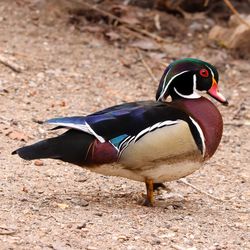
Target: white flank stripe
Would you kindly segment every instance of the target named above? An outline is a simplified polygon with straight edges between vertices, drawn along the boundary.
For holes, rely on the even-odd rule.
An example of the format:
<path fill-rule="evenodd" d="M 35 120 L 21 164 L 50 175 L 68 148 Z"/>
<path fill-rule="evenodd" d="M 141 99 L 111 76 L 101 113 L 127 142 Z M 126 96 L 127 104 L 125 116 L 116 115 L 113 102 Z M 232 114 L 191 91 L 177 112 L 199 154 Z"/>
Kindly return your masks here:
<path fill-rule="evenodd" d="M 117 152 L 119 152 L 119 148 L 118 148 L 109 140 L 108 142 L 115 148 Z"/>
<path fill-rule="evenodd" d="M 142 135 L 150 131 L 150 127 L 147 128 L 143 130 L 138 134 L 137 135 L 134 140 L 134 144 L 138 138 Z"/>
<path fill-rule="evenodd" d="M 131 136 L 129 136 L 125 138 L 120 144 L 118 150 L 120 151 L 123 146 L 126 142 L 127 140 L 131 138 Z"/>
<path fill-rule="evenodd" d="M 127 148 L 129 144 L 135 137 L 134 135 L 133 137 L 132 137 L 127 141 L 125 146 L 123 147 L 119 153 L 118 157 L 119 159 L 123 151 Z"/>
<path fill-rule="evenodd" d="M 214 73 L 210 67 L 206 65 L 209 69 L 213 77 L 214 77 Z"/>
<path fill-rule="evenodd" d="M 119 158 L 120 158 L 124 150 L 128 147 L 131 142 L 136 143 L 137 140 L 145 134 L 146 134 L 152 131 L 157 128 L 161 128 L 161 127 L 174 125 L 178 123 L 180 121 L 178 120 L 175 121 L 169 120 L 163 122 L 159 122 L 150 127 L 147 128 L 141 131 L 140 133 L 135 136 L 129 138 L 129 140 L 127 140 L 128 136 L 122 143 L 123 144 L 122 146 L 124 147 L 119 146 Z"/>
<path fill-rule="evenodd" d="M 162 126 L 173 125 L 177 124 L 179 120 L 174 121 L 170 120 L 166 121 L 160 123 L 161 128 Z"/>
<path fill-rule="evenodd" d="M 188 72 L 188 70 L 184 71 L 183 71 L 178 74 L 174 75 L 169 81 L 167 85 L 163 88 L 160 96 L 157 101 L 161 100 L 166 92 L 169 86 L 174 79 L 180 75 L 184 73 Z M 165 77 L 164 80 L 164 84 L 162 85 L 165 85 L 166 79 L 169 72 L 168 72 Z"/>
<path fill-rule="evenodd" d="M 202 130 L 198 123 L 191 117 L 189 116 L 190 119 L 197 129 L 199 133 L 202 143 L 202 153 L 203 157 L 205 156 L 206 148 L 205 142 L 205 138 Z"/>
<path fill-rule="evenodd" d="M 173 121 L 169 120 L 168 121 L 160 122 L 157 123 L 152 126 L 147 128 L 143 130 L 138 134 L 137 135 L 134 140 L 134 143 L 143 135 L 147 133 L 148 132 L 150 132 L 157 128 L 162 128 L 160 127 L 174 125 L 178 123 L 178 119 L 177 121 Z"/>
<path fill-rule="evenodd" d="M 134 141 L 132 140 L 136 137 L 134 136 L 133 136 L 126 142 L 126 146 L 125 144 L 124 148 L 128 146 L 131 141 Z"/>
<path fill-rule="evenodd" d="M 151 131 L 155 129 L 156 128 L 158 128 L 161 123 L 162 122 L 159 122 L 157 123 L 152 126 L 151 126 L 149 131 Z"/>

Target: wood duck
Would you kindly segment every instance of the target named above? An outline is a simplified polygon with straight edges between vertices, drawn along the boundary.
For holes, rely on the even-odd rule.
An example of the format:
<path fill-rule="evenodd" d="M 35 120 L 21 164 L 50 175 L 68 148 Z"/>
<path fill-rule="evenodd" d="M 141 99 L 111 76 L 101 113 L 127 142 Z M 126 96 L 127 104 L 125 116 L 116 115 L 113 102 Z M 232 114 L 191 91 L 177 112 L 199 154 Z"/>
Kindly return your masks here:
<path fill-rule="evenodd" d="M 203 162 L 209 159 L 215 152 L 221 140 L 223 125 L 221 114 L 212 102 L 199 94 L 199 92 L 205 92 L 218 101 L 225 105 L 228 103 L 226 99 L 218 90 L 218 72 L 214 66 L 198 59 L 186 58 L 172 63 L 167 67 L 160 81 L 156 96 L 156 101 L 143 101 L 127 103 L 111 107 L 95 113 L 85 116 L 66 117 L 50 119 L 45 123 L 56 125 L 54 129 L 67 128 L 66 132 L 56 137 L 47 139 L 28 146 L 17 149 L 11 154 L 17 154 L 26 161 L 41 158 L 50 158 L 57 159 L 84 167 L 92 171 L 105 175 L 119 176 L 138 181 L 145 182 L 147 191 L 145 205 L 153 206 L 153 188 L 159 186 L 162 182 L 175 180 L 186 176 L 199 169 Z M 170 95 L 171 101 L 166 100 Z"/>

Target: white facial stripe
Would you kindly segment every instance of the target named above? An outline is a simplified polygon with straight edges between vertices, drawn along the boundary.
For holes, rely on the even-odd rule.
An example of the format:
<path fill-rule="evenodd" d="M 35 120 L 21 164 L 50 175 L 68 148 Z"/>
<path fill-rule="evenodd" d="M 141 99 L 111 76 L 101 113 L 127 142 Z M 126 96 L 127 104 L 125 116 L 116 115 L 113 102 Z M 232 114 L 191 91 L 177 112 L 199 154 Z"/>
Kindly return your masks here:
<path fill-rule="evenodd" d="M 196 74 L 194 74 L 193 77 L 193 93 L 196 92 L 197 80 Z"/>
<path fill-rule="evenodd" d="M 202 140 L 202 153 L 203 157 L 205 156 L 206 148 L 205 142 L 205 138 L 202 130 L 198 123 L 191 117 L 189 116 L 190 119 L 197 129 L 200 136 L 201 142 Z"/>
<path fill-rule="evenodd" d="M 171 69 L 170 67 L 169 70 L 165 76 L 163 81 L 164 83 L 163 82 L 163 86 L 162 90 L 165 89 L 166 81 L 168 75 Z"/>
<path fill-rule="evenodd" d="M 160 96 L 157 101 L 161 100 L 166 92 L 169 86 L 174 79 L 180 75 L 189 71 L 190 70 L 185 70 L 187 71 L 183 71 L 178 74 L 174 75 L 169 81 L 165 87 L 164 86 L 161 93 Z M 167 76 L 170 70 L 169 70 L 164 79 L 164 83 L 163 86 L 167 83 L 166 82 Z"/>
<path fill-rule="evenodd" d="M 209 69 L 211 73 L 213 78 L 214 78 L 214 73 L 210 67 L 206 65 Z"/>

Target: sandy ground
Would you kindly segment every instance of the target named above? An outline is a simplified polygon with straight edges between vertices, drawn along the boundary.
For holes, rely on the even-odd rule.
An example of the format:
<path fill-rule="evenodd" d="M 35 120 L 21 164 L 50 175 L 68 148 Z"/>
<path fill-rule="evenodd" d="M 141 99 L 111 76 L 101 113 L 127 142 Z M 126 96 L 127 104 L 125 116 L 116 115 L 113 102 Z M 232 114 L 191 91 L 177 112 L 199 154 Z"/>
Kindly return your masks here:
<path fill-rule="evenodd" d="M 249 161 L 250 144 L 249 135 L 249 62 L 234 59 L 224 51 L 213 48 L 204 47 L 200 49 L 195 46 L 195 37 L 192 44 L 179 43 L 169 44 L 165 49 L 169 56 L 175 53 L 175 57 L 189 56 L 202 58 L 218 66 L 221 74 L 221 85 L 230 102 L 228 108 L 217 104 L 224 118 L 225 126 L 222 142 L 215 156 L 198 171 L 185 179 L 199 189 L 207 192 L 210 196 L 178 181 L 169 183 L 170 192 L 163 191 L 157 196 L 156 207 L 150 208 L 140 206 L 145 190 L 144 184 L 116 177 L 107 177 L 92 173 L 73 165 L 51 160 L 44 160 L 41 165 L 37 162 L 26 162 L 10 153 L 18 147 L 52 135 L 48 128 L 38 122 L 56 116 L 82 115 L 103 108 L 126 101 L 153 99 L 157 85 L 151 78 L 134 49 L 127 46 L 113 46 L 100 37 L 86 32 L 77 31 L 63 19 L 59 18 L 53 22 L 40 20 L 38 10 L 10 1 L 0 1 L 0 53 L 6 58 L 17 63 L 22 69 L 21 73 L 17 73 L 0 63 L 0 245 L 0 249 L 135 249 L 250 249 L 250 225 L 249 206 L 250 202 Z M 164 68 L 161 64 L 147 60 L 158 80 Z"/>

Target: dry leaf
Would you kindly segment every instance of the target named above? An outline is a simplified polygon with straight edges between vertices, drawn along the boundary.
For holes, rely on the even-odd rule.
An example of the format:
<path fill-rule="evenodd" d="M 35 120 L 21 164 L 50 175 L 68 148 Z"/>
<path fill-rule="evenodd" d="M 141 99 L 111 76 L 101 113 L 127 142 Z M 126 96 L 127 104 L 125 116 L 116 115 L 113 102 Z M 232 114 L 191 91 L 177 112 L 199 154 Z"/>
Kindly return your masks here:
<path fill-rule="evenodd" d="M 151 58 L 157 61 L 159 61 L 165 58 L 166 58 L 166 53 L 161 52 L 163 53 L 157 52 L 149 52 L 147 55 Z"/>
<path fill-rule="evenodd" d="M 158 44 L 151 40 L 145 39 L 141 39 L 143 40 L 137 40 L 131 43 L 130 46 L 133 47 L 138 48 L 144 50 L 159 50 L 160 48 Z"/>
<path fill-rule="evenodd" d="M 6 134 L 5 135 L 9 137 L 11 139 L 16 140 L 23 141 L 27 142 L 29 137 L 25 134 L 22 132 L 14 130 L 8 130 Z"/>
<path fill-rule="evenodd" d="M 135 16 L 129 15 L 127 15 L 120 18 L 120 19 L 130 25 L 135 25 L 140 23 L 140 22 Z"/>
<path fill-rule="evenodd" d="M 111 41 L 115 41 L 120 39 L 121 37 L 117 32 L 111 31 L 109 31 L 105 33 L 105 36 Z"/>
<path fill-rule="evenodd" d="M 160 17 L 159 13 L 158 15 L 157 13 L 154 17 L 155 26 L 159 32 L 161 30 Z"/>
<path fill-rule="evenodd" d="M 118 17 L 119 17 L 119 19 L 126 23 L 130 25 L 135 25 L 140 23 L 140 22 L 136 16 L 136 13 L 131 10 L 128 6 L 120 5 L 116 5 L 111 8 L 111 13 Z"/>
<path fill-rule="evenodd" d="M 99 26 L 89 26 L 87 25 L 83 27 L 82 26 L 80 30 L 84 32 L 95 33 L 102 33 L 104 30 L 105 29 Z"/>
<path fill-rule="evenodd" d="M 28 97 L 32 97 L 36 95 L 37 93 L 37 91 L 35 90 L 33 91 L 32 91 L 28 93 Z"/>
<path fill-rule="evenodd" d="M 66 106 L 66 102 L 65 101 L 61 101 L 59 105 L 62 107 L 65 107 Z"/>

